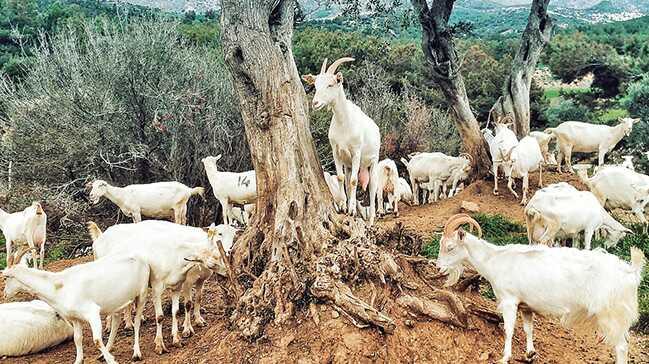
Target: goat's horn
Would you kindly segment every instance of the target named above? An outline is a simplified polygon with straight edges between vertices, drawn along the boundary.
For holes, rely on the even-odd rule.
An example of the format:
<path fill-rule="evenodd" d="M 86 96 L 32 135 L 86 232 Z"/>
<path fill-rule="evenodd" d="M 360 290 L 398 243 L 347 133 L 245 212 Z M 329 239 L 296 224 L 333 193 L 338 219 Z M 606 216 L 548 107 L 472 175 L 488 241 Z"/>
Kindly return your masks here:
<path fill-rule="evenodd" d="M 27 247 L 22 249 L 16 253 L 15 254 L 11 265 L 14 265 L 19 263 L 24 255 L 29 251 L 32 250 L 36 250 L 35 248 L 31 248 Z"/>
<path fill-rule="evenodd" d="M 327 64 L 328 60 L 326 57 L 323 62 L 321 67 L 320 74 L 324 74 L 326 71 Z"/>
<path fill-rule="evenodd" d="M 335 74 L 336 71 L 341 64 L 355 61 L 355 59 L 350 57 L 344 57 L 337 60 L 330 65 L 327 71 L 328 74 Z"/>
<path fill-rule="evenodd" d="M 477 229 L 478 237 L 481 238 L 482 236 L 482 230 L 478 222 L 471 217 L 465 214 L 459 214 L 454 218 L 452 217 L 447 224 L 445 229 L 447 234 L 449 234 L 454 231 L 462 225 L 465 224 L 469 224 Z"/>
<path fill-rule="evenodd" d="M 466 153 L 462 153 L 458 156 L 461 157 L 467 157 L 468 160 L 472 163 L 473 163 L 473 158 L 470 154 Z"/>
<path fill-rule="evenodd" d="M 454 221 L 459 218 L 470 218 L 469 214 L 461 213 L 452 216 L 449 218 L 444 227 L 443 235 L 446 236 L 451 235 L 449 234 L 453 232 L 448 230 L 450 229 L 449 228 L 453 221 Z"/>

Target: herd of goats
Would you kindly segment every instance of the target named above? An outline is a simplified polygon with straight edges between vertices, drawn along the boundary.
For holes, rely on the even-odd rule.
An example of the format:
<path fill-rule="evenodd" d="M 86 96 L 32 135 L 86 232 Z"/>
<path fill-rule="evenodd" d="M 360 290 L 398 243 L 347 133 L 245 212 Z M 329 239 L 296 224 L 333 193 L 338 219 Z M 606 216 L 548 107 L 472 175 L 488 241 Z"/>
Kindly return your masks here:
<path fill-rule="evenodd" d="M 447 286 L 458 281 L 466 263 L 474 267 L 492 286 L 504 318 L 505 340 L 503 364 L 512 359 L 512 340 L 517 312 L 520 307 L 527 342 L 525 359 L 532 360 L 537 356 L 533 344 L 533 312 L 558 317 L 567 325 L 591 325 L 607 344 L 615 347 L 616 364 L 627 363 L 629 329 L 638 318 L 638 288 L 646 260 L 641 250 L 632 247 L 630 264 L 600 248 L 591 250 L 592 236 L 601 234 L 608 249 L 631 231 L 613 218 L 605 208 L 630 209 L 647 228 L 644 210 L 649 200 L 649 176 L 636 172 L 629 156 L 621 165 L 604 165 L 605 156 L 625 135 L 629 135 L 637 119 L 624 118 L 614 127 L 569 121 L 544 132 L 533 132 L 519 141 L 504 118 L 495 122 L 494 130 L 482 130 L 492 157 L 495 195 L 500 169 L 505 173 L 508 188 L 516 197 L 514 178 L 521 178 L 529 245 L 495 246 L 482 239 L 480 225 L 466 213 L 450 217 L 445 227 L 436 264 L 448 277 Z M 19 212 L 9 214 L 0 209 L 0 225 L 6 241 L 7 267 L 3 272 L 6 298 L 11 299 L 22 291 L 39 298 L 33 301 L 0 304 L 0 357 L 25 355 L 46 349 L 73 337 L 76 348 L 76 364 L 83 363 L 83 323 L 89 324 L 94 342 L 108 364 L 116 362 L 110 351 L 121 323 L 133 328 L 133 360 L 142 359 L 139 338 L 143 310 L 150 291 L 155 313 L 155 350 L 159 355 L 166 351 L 162 330 L 162 294 L 170 289 L 172 305 L 172 343 L 177 346 L 194 332 L 192 321 L 199 326 L 207 324 L 200 314 L 204 283 L 214 273 L 226 276 L 228 269 L 227 256 L 239 231 L 234 225 L 246 225 L 253 213 L 257 192 L 255 171 L 240 173 L 218 171 L 219 156 L 202 159 L 213 193 L 222 206 L 223 224 L 203 229 L 186 225 L 187 203 L 193 195 L 205 195 L 202 187 L 190 188 L 179 182 L 164 182 L 116 187 L 97 179 L 90 186 L 90 201 L 97 204 L 103 196 L 117 205 L 135 223 L 114 225 L 102 232 L 94 222 L 87 222 L 95 260 L 56 272 L 43 271 L 47 216 L 38 202 Z M 316 86 L 312 109 L 328 107 L 333 113 L 329 133 L 336 175 L 323 172 L 337 211 L 363 217 L 371 225 L 378 216 L 390 211 L 397 214 L 400 200 L 417 206 L 421 200 L 431 202 L 457 194 L 470 172 L 472 161 L 468 154 L 453 157 L 438 153 L 416 153 L 402 160 L 410 180 L 400 178 L 395 161 L 388 159 L 379 161 L 380 133 L 376 123 L 345 96 L 339 65 L 354 59 L 342 58 L 328 66 L 325 59 L 319 74 L 302 76 L 307 84 Z M 542 188 L 542 167 L 557 163 L 560 172 L 564 161 L 567 172 L 575 171 L 591 191 L 579 191 L 568 183 L 558 183 Z M 599 153 L 599 164 L 593 177 L 587 175 L 590 165 L 571 166 L 572 152 Z M 529 173 L 539 171 L 539 190 L 528 200 Z M 355 197 L 359 183 L 364 190 L 369 186 L 369 207 L 363 207 Z M 183 332 L 179 334 L 178 313 L 181 295 L 184 301 Z M 110 332 L 105 346 L 102 336 L 102 315 Z M 573 248 L 554 246 L 565 239 L 573 239 Z M 577 249 L 577 241 L 583 231 L 585 250 Z M 557 147 L 556 159 L 548 146 L 555 140 Z M 469 224 L 472 233 L 462 229 Z M 14 245 L 23 246 L 15 253 Z"/>

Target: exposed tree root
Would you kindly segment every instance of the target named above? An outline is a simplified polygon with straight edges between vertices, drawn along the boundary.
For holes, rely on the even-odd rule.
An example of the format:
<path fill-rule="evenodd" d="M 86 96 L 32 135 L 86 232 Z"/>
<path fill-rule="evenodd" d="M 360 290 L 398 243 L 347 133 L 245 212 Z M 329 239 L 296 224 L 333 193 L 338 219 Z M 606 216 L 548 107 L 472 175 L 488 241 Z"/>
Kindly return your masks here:
<path fill-rule="evenodd" d="M 459 327 L 466 328 L 468 323 L 462 320 L 461 315 L 459 316 L 454 312 L 448 306 L 435 301 L 406 295 L 397 298 L 397 303 L 402 306 L 417 314 L 426 316 L 433 319 Z"/>

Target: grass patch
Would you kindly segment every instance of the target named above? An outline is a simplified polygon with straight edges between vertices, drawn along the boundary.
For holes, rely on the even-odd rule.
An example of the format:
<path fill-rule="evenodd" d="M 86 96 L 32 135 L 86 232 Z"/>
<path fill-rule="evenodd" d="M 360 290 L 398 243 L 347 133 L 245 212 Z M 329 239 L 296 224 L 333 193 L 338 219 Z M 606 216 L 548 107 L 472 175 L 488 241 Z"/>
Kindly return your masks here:
<path fill-rule="evenodd" d="M 616 124 L 619 118 L 623 118 L 629 116 L 629 112 L 625 109 L 617 108 L 610 108 L 600 111 L 597 116 L 599 123 L 609 125 Z"/>
<path fill-rule="evenodd" d="M 523 244 L 528 244 L 525 226 L 511 221 L 501 215 L 479 214 L 472 215 L 480 224 L 483 230 L 484 239 L 496 245 Z M 628 262 L 630 259 L 630 247 L 635 246 L 642 250 L 647 258 L 649 258 L 649 235 L 642 233 L 642 224 L 624 224 L 635 232 L 622 240 L 614 247 L 609 249 L 609 253 L 613 254 Z M 638 294 L 640 317 L 639 321 L 635 328 L 640 331 L 649 332 L 649 267 L 646 267 L 643 275 L 643 279 L 639 287 Z M 432 259 L 437 258 L 439 251 L 439 244 L 441 236 L 436 236 L 423 248 L 422 255 Z M 489 284 L 481 285 L 481 295 L 486 298 L 495 300 L 495 296 Z M 593 247 L 603 247 L 603 241 L 593 241 Z"/>

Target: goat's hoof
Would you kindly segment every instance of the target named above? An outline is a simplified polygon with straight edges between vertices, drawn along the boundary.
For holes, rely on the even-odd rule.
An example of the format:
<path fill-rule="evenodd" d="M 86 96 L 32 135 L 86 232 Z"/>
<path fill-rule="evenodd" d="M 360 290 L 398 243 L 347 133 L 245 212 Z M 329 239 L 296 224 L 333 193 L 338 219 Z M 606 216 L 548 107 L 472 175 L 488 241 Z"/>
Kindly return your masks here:
<path fill-rule="evenodd" d="M 493 195 L 498 196 L 501 194 L 496 190 L 494 190 L 493 193 Z"/>
<path fill-rule="evenodd" d="M 137 353 L 139 354 L 133 354 L 132 359 L 132 361 L 140 361 L 142 360 L 142 356 L 141 353 Z"/>
<path fill-rule="evenodd" d="M 174 344 L 172 345 L 178 348 L 182 348 L 182 341 L 181 343 L 180 338 L 176 338 L 177 339 L 174 339 L 172 344 Z"/>
<path fill-rule="evenodd" d="M 195 324 L 200 327 L 205 327 L 207 324 L 205 320 L 201 318 L 195 320 Z"/>
<path fill-rule="evenodd" d="M 193 329 L 187 329 L 182 332 L 182 336 L 183 338 L 187 338 L 191 337 L 195 333 Z"/>
<path fill-rule="evenodd" d="M 154 350 L 158 355 L 162 355 L 164 353 L 168 352 L 168 351 L 164 344 L 156 344 L 156 346 Z"/>
<path fill-rule="evenodd" d="M 505 358 L 503 358 L 497 363 L 502 364 L 507 364 L 509 363 L 509 359 Z"/>
<path fill-rule="evenodd" d="M 525 354 L 525 361 L 529 363 L 534 362 L 538 357 L 538 355 L 536 351 L 532 351 Z"/>

